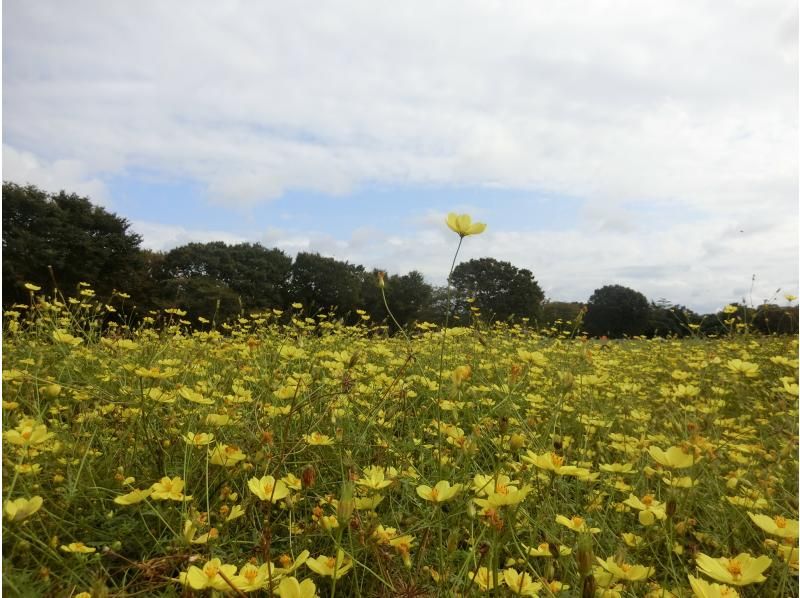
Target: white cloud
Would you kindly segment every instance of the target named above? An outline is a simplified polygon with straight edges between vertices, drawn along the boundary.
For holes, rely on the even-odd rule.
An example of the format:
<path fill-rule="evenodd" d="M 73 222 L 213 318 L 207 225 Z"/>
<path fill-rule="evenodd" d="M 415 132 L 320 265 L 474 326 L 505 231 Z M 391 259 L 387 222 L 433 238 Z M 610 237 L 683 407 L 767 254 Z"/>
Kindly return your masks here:
<path fill-rule="evenodd" d="M 141 170 L 202 185 L 210 202 L 242 206 L 272 199 L 294 188 L 341 196 L 362 185 L 434 185 L 526 189 L 585 202 L 571 230 L 541 231 L 535 236 L 496 228 L 465 243 L 462 259 L 490 255 L 533 270 L 553 298 L 584 299 L 602 283 L 627 283 L 654 298 L 663 297 L 707 309 L 749 290 L 751 275 L 756 274 L 755 298 L 766 297 L 778 286 L 797 288 L 798 102 L 797 5 L 789 0 L 737 1 L 693 0 L 653 3 L 619 0 L 601 3 L 567 0 L 558 3 L 457 1 L 252 3 L 193 2 L 191 8 L 150 0 L 130 4 L 48 0 L 4 4 L 4 178 L 24 178 L 47 188 L 64 187 L 107 201 L 102 178 Z M 149 248 L 165 248 L 193 240 L 259 240 L 291 252 L 314 250 L 365 265 L 405 271 L 420 269 L 434 281 L 444 280 L 453 244 L 437 213 L 418 214 L 418 232 L 409 236 L 345 230 L 332 234 L 290 229 L 291 219 L 278 219 L 287 228 L 246 235 L 137 222 Z M 698 215 L 696 220 L 653 231 L 636 207 L 653 203 Z M 480 219 L 488 206 L 453 206 Z"/>
<path fill-rule="evenodd" d="M 247 241 L 245 237 L 218 230 L 209 230 L 187 229 L 180 226 L 166 225 L 155 222 L 135 220 L 130 223 L 132 231 L 142 236 L 143 240 L 141 247 L 156 251 L 167 251 L 176 247 L 195 242 L 203 243 L 207 242 L 220 241 L 230 244 L 242 243 Z"/>
<path fill-rule="evenodd" d="M 483 185 L 550 190 L 596 201 L 662 199 L 746 210 L 770 192 L 768 201 L 787 205 L 796 192 L 797 81 L 796 6 L 785 0 L 748 3 L 686 2 L 589 4 L 575 0 L 555 4 L 455 2 L 387 4 L 384 11 L 369 3 L 229 4 L 199 1 L 187 12 L 154 0 L 135 5 L 87 2 L 13 3 L 6 7 L 6 60 L 4 68 L 6 132 L 13 145 L 46 155 L 69 156 L 96 171 L 139 166 L 201 181 L 215 201 L 249 203 L 276 197 L 294 187 L 341 195 L 367 181 Z"/>
<path fill-rule="evenodd" d="M 63 190 L 69 193 L 75 193 L 81 196 L 88 197 L 96 204 L 109 207 L 109 196 L 105 183 L 91 174 L 88 166 L 79 160 L 71 159 L 59 159 L 48 163 L 40 161 L 33 153 L 18 150 L 3 143 L 3 179 L 23 185 L 31 184 L 50 192 L 57 193 Z"/>

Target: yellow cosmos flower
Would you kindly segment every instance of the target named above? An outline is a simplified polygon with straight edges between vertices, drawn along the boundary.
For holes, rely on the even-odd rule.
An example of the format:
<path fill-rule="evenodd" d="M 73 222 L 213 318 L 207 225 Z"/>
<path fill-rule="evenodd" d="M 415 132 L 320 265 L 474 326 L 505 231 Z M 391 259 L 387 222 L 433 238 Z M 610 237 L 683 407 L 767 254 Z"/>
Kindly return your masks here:
<path fill-rule="evenodd" d="M 24 287 L 28 290 L 34 292 L 41 290 L 41 287 L 32 283 L 28 282 L 24 284 Z"/>
<path fill-rule="evenodd" d="M 647 567 L 640 565 L 633 565 L 625 563 L 617 563 L 612 556 L 604 560 L 597 557 L 596 559 L 599 565 L 605 570 L 612 575 L 612 584 L 614 580 L 637 581 L 642 581 L 653 575 L 655 571 L 655 567 Z"/>
<path fill-rule="evenodd" d="M 699 578 L 688 575 L 691 588 L 694 594 L 695 598 L 739 598 L 739 594 L 735 589 L 730 586 L 707 582 Z"/>
<path fill-rule="evenodd" d="M 254 592 L 269 586 L 270 567 L 270 563 L 265 563 L 259 566 L 249 563 L 243 566 L 237 575 L 229 579 L 236 588 L 244 592 Z M 273 574 L 273 582 L 275 577 Z"/>
<path fill-rule="evenodd" d="M 531 485 L 525 485 L 519 489 L 516 486 L 503 484 L 499 480 L 488 494 L 486 498 L 477 498 L 473 501 L 484 509 L 493 508 L 517 504 L 521 502 L 525 499 L 532 489 Z"/>
<path fill-rule="evenodd" d="M 37 424 L 36 420 L 28 419 L 23 419 L 15 429 L 7 431 L 3 433 L 3 439 L 8 443 L 24 447 L 39 445 L 49 440 L 53 437 L 53 433 L 47 432 L 47 426 L 44 424 Z"/>
<path fill-rule="evenodd" d="M 528 547 L 524 544 L 522 545 L 529 556 L 551 558 L 554 556 L 550 548 L 550 543 L 544 542 L 535 547 Z M 556 546 L 559 556 L 569 556 L 573 551 L 568 547 L 563 545 Z"/>
<path fill-rule="evenodd" d="M 276 480 L 272 475 L 268 475 L 261 478 L 251 478 L 248 482 L 248 486 L 253 493 L 262 501 L 270 501 L 275 503 L 290 495 L 289 489 L 282 480 Z"/>
<path fill-rule="evenodd" d="M 340 549 L 336 558 L 323 555 L 314 558 L 310 558 L 305 561 L 306 566 L 316 573 L 323 576 L 339 578 L 348 572 L 353 566 L 352 558 L 346 557 L 345 552 Z"/>
<path fill-rule="evenodd" d="M 670 447 L 665 451 L 655 445 L 648 448 L 648 452 L 653 459 L 664 467 L 680 469 L 692 466 L 695 462 L 694 454 L 686 453 L 681 447 L 675 446 Z"/>
<path fill-rule="evenodd" d="M 740 359 L 732 359 L 727 362 L 726 366 L 732 373 L 744 376 L 750 378 L 758 376 L 759 365 L 754 363 L 747 362 Z"/>
<path fill-rule="evenodd" d="M 661 520 L 666 519 L 666 509 L 664 504 L 656 500 L 651 494 L 644 495 L 641 500 L 632 494 L 623 503 L 639 511 L 639 520 L 641 524 L 647 526 L 653 524 L 656 519 Z"/>
<path fill-rule="evenodd" d="M 385 479 L 385 471 L 381 468 L 371 468 L 367 471 L 365 471 L 365 477 L 355 481 L 355 484 L 364 487 L 374 490 L 380 490 L 392 484 L 392 480 Z"/>
<path fill-rule="evenodd" d="M 202 569 L 196 566 L 191 566 L 187 572 L 181 572 L 179 575 L 179 582 L 190 587 L 195 590 L 213 589 L 223 592 L 230 592 L 232 589 L 228 582 L 226 582 L 223 576 L 230 581 L 234 578 L 237 569 L 236 565 L 222 564 L 219 558 L 214 558 L 205 563 Z"/>
<path fill-rule="evenodd" d="M 740 586 L 763 582 L 766 578 L 762 574 L 771 564 L 771 560 L 766 554 L 756 558 L 746 553 L 741 553 L 733 558 L 722 557 L 718 558 L 713 558 L 703 553 L 699 553 L 696 558 L 696 564 L 701 571 L 713 579 L 728 584 Z"/>
<path fill-rule="evenodd" d="M 799 520 L 787 519 L 781 516 L 769 517 L 765 515 L 748 512 L 748 515 L 754 523 L 767 533 L 783 538 L 790 538 L 797 539 L 799 536 Z"/>
<path fill-rule="evenodd" d="M 435 503 L 439 503 L 447 501 L 455 497 L 462 489 L 463 485 L 458 483 L 451 486 L 449 481 L 443 481 L 436 482 L 436 485 L 432 488 L 426 485 L 420 485 L 415 489 L 418 495 L 425 500 Z"/>
<path fill-rule="evenodd" d="M 527 463 L 532 464 L 541 469 L 551 471 L 557 475 L 572 476 L 582 480 L 587 480 L 591 479 L 593 474 L 587 469 L 583 468 L 564 464 L 564 457 L 551 452 L 546 453 L 539 455 L 528 450 L 525 455 L 521 455 L 521 460 Z"/>
<path fill-rule="evenodd" d="M 130 505 L 138 503 L 144 500 L 152 494 L 153 489 L 152 487 L 144 490 L 136 489 L 127 494 L 119 496 L 114 499 L 114 503 L 121 505 Z"/>
<path fill-rule="evenodd" d="M 52 337 L 55 342 L 64 344 L 74 346 L 81 344 L 83 340 L 72 335 L 63 330 L 59 329 L 52 332 Z"/>
<path fill-rule="evenodd" d="M 576 532 L 595 534 L 601 532 L 600 528 L 591 528 L 583 517 L 577 516 L 573 516 L 572 518 L 568 518 L 562 515 L 557 515 L 555 519 L 556 522 Z"/>
<path fill-rule="evenodd" d="M 277 589 L 277 594 L 282 598 L 314 598 L 318 595 L 316 591 L 316 587 L 314 583 L 311 579 L 306 579 L 301 582 L 291 575 L 290 577 L 283 577 L 280 582 Z"/>
<path fill-rule="evenodd" d="M 75 542 L 67 545 L 61 545 L 60 548 L 62 551 L 70 553 L 80 553 L 87 554 L 96 552 L 96 548 L 87 546 L 82 542 Z"/>
<path fill-rule="evenodd" d="M 185 482 L 178 476 L 171 478 L 165 476 L 158 482 L 154 483 L 151 487 L 151 495 L 154 500 L 163 500 L 186 501 L 191 500 L 192 496 L 185 496 L 183 493 Z"/>
<path fill-rule="evenodd" d="M 503 570 L 503 580 L 513 594 L 523 596 L 538 596 L 539 591 L 542 589 L 542 583 L 534 581 L 530 573 L 524 572 L 519 572 L 515 569 L 509 568 Z"/>
<path fill-rule="evenodd" d="M 209 463 L 226 467 L 233 467 L 239 462 L 245 459 L 246 455 L 237 447 L 224 444 L 219 444 L 209 451 Z"/>
<path fill-rule="evenodd" d="M 477 572 L 469 572 L 468 576 L 472 582 L 484 591 L 495 589 L 493 573 L 489 571 L 487 567 L 482 566 L 478 568 Z M 499 576 L 499 586 L 504 582 L 503 576 Z"/>
<path fill-rule="evenodd" d="M 469 235 L 478 234 L 482 233 L 486 229 L 486 224 L 477 222 L 473 223 L 470 216 L 466 214 L 459 215 L 455 213 L 449 213 L 446 221 L 449 228 L 458 234 L 462 238 Z"/>
<path fill-rule="evenodd" d="M 206 433 L 205 432 L 199 433 L 189 432 L 182 437 L 186 443 L 191 446 L 198 447 L 210 444 L 214 438 L 214 434 Z"/>
<path fill-rule="evenodd" d="M 41 507 L 44 499 L 40 496 L 35 496 L 30 499 L 20 498 L 13 500 L 7 500 L 4 504 L 4 513 L 7 521 L 19 521 L 23 520 L 37 512 Z"/>
<path fill-rule="evenodd" d="M 334 443 L 333 439 L 329 436 L 320 433 L 315 431 L 310 434 L 303 435 L 304 440 L 310 445 L 315 446 L 326 446 L 333 445 Z"/>

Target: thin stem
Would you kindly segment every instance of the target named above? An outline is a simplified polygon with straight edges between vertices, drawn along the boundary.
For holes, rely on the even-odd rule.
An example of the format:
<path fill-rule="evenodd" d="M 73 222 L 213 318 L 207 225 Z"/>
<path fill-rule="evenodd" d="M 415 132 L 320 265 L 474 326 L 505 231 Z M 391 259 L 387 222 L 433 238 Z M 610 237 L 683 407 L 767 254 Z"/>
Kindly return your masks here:
<path fill-rule="evenodd" d="M 436 409 L 437 427 L 441 421 L 441 396 L 443 365 L 445 347 L 451 307 L 450 305 L 451 287 L 450 279 L 455 266 L 458 254 L 464 237 L 460 236 L 459 242 L 451 264 L 450 270 L 447 279 L 446 304 L 446 309 L 445 320 L 442 331 L 442 341 L 440 351 L 439 363 L 438 382 L 436 397 Z M 438 436 L 438 467 L 439 475 L 441 478 L 442 458 L 442 435 L 440 430 Z"/>

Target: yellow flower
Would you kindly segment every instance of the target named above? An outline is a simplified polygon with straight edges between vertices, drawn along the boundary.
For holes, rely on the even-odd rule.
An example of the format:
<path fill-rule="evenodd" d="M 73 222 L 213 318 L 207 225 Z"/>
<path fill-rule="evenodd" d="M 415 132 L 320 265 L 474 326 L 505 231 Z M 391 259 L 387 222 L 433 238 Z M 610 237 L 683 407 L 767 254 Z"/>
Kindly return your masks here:
<path fill-rule="evenodd" d="M 348 572 L 352 568 L 353 564 L 352 559 L 346 556 L 344 552 L 340 548 L 336 558 L 323 555 L 315 558 L 310 558 L 305 561 L 306 566 L 319 575 L 339 578 Z"/>
<path fill-rule="evenodd" d="M 280 582 L 277 589 L 277 594 L 282 598 L 314 598 L 317 596 L 315 583 L 310 579 L 306 579 L 300 582 L 293 576 L 291 577 L 283 577 Z"/>
<path fill-rule="evenodd" d="M 587 469 L 574 466 L 564 465 L 564 457 L 551 452 L 538 455 L 529 450 L 526 455 L 521 456 L 522 461 L 534 465 L 538 468 L 554 472 L 557 475 L 572 476 L 582 480 L 588 480 L 592 479 L 593 474 Z"/>
<path fill-rule="evenodd" d="M 144 500 L 152 494 L 153 490 L 152 487 L 144 490 L 136 489 L 127 494 L 119 496 L 114 499 L 114 503 L 121 505 L 130 505 L 138 503 Z"/>
<path fill-rule="evenodd" d="M 223 444 L 219 444 L 209 451 L 209 461 L 211 464 L 229 467 L 235 466 L 239 462 L 245 459 L 246 455 L 237 447 Z"/>
<path fill-rule="evenodd" d="M 488 492 L 487 498 L 477 498 L 473 501 L 484 509 L 518 504 L 523 501 L 532 489 L 531 485 L 525 485 L 518 489 L 515 485 L 510 485 L 507 476 L 500 476 L 497 481 L 487 488 Z M 506 478 L 502 481 L 500 478 Z"/>
<path fill-rule="evenodd" d="M 214 438 L 214 434 L 206 433 L 205 432 L 199 433 L 189 432 L 182 437 L 186 443 L 191 446 L 198 447 L 210 444 Z"/>
<path fill-rule="evenodd" d="M 505 583 L 514 594 L 524 596 L 537 596 L 542 587 L 542 583 L 534 582 L 530 573 L 523 572 L 521 573 L 512 568 L 503 569 L 503 579 Z"/>
<path fill-rule="evenodd" d="M 225 519 L 226 523 L 227 522 L 237 519 L 245 514 L 244 508 L 240 505 L 234 505 Z"/>
<path fill-rule="evenodd" d="M 656 519 L 661 520 L 666 519 L 666 508 L 662 503 L 654 499 L 652 495 L 647 494 L 640 499 L 630 493 L 629 498 L 622 502 L 635 509 L 640 511 L 639 516 L 640 523 L 645 526 L 652 525 Z"/>
<path fill-rule="evenodd" d="M 758 376 L 759 365 L 754 363 L 747 362 L 740 359 L 733 359 L 726 362 L 726 366 L 733 374 L 740 374 L 750 378 Z"/>
<path fill-rule="evenodd" d="M 366 471 L 367 476 L 355 481 L 355 484 L 361 486 L 374 490 L 380 490 L 392 484 L 392 480 L 385 479 L 385 472 L 383 468 L 378 467 L 374 467 Z"/>
<path fill-rule="evenodd" d="M 52 337 L 55 342 L 75 346 L 82 343 L 83 339 L 78 338 L 70 334 L 63 330 L 59 329 L 52 332 Z"/>
<path fill-rule="evenodd" d="M 600 528 L 590 528 L 586 522 L 585 519 L 579 516 L 573 516 L 572 518 L 568 518 L 562 515 L 558 515 L 555 519 L 556 522 L 576 532 L 595 534 L 601 532 Z"/>
<path fill-rule="evenodd" d="M 725 585 L 707 582 L 699 578 L 688 576 L 693 593 L 696 598 L 739 598 L 739 594 L 735 589 Z"/>
<path fill-rule="evenodd" d="M 222 564 L 219 558 L 214 558 L 205 563 L 202 569 L 192 565 L 187 572 L 181 572 L 179 575 L 179 581 L 184 585 L 188 585 L 195 590 L 201 590 L 209 588 L 215 589 L 222 592 L 231 592 L 231 587 L 225 580 L 223 576 L 230 580 L 234 578 L 237 569 L 236 565 Z"/>
<path fill-rule="evenodd" d="M 600 566 L 612 575 L 612 580 L 620 579 L 627 581 L 643 581 L 655 573 L 655 567 L 647 567 L 640 565 L 632 565 L 625 563 L 617 563 L 612 556 L 604 560 L 598 557 L 596 559 Z"/>
<path fill-rule="evenodd" d="M 27 290 L 34 292 L 41 290 L 41 287 L 36 285 L 32 283 L 25 283 L 24 286 Z"/>
<path fill-rule="evenodd" d="M 20 521 L 34 514 L 41 508 L 43 501 L 42 496 L 35 496 L 30 499 L 20 498 L 13 500 L 7 500 L 4 504 L 4 512 L 8 521 Z"/>
<path fill-rule="evenodd" d="M 310 445 L 315 446 L 324 446 L 333 445 L 334 443 L 333 439 L 328 436 L 315 431 L 310 434 L 303 435 L 304 440 Z"/>
<path fill-rule="evenodd" d="M 688 454 L 680 447 L 676 446 L 672 446 L 665 451 L 656 446 L 652 446 L 647 449 L 651 457 L 660 464 L 665 467 L 678 469 L 687 468 L 693 465 L 695 461 L 694 454 Z"/>
<path fill-rule="evenodd" d="M 494 581 L 494 577 L 487 567 L 481 566 L 477 572 L 469 572 L 468 575 L 471 581 L 477 585 L 482 591 L 490 590 L 495 588 Z M 501 585 L 504 580 L 503 576 L 500 576 L 498 581 Z"/>
<path fill-rule="evenodd" d="M 53 437 L 53 433 L 47 432 L 47 428 L 45 424 L 37 424 L 35 420 L 29 419 L 23 419 L 15 429 L 7 431 L 3 433 L 4 440 L 12 444 L 26 447 L 41 444 L 49 440 Z"/>
<path fill-rule="evenodd" d="M 262 501 L 270 501 L 274 503 L 289 496 L 290 492 L 285 483 L 281 480 L 276 480 L 273 476 L 269 475 L 261 478 L 251 478 L 248 482 L 248 486 L 253 493 Z"/>
<path fill-rule="evenodd" d="M 528 547 L 523 544 L 523 548 L 527 549 L 527 555 L 535 557 L 541 557 L 552 558 L 553 554 L 550 549 L 550 544 L 544 541 L 534 548 Z M 573 551 L 568 547 L 560 544 L 557 548 L 558 554 L 561 556 L 569 556 Z"/>
<path fill-rule="evenodd" d="M 703 553 L 699 553 L 696 558 L 696 564 L 701 571 L 710 577 L 721 582 L 738 586 L 748 585 L 752 583 L 761 583 L 766 579 L 762 574 L 771 564 L 771 559 L 764 555 L 755 558 L 746 553 L 741 553 L 733 558 L 722 557 L 715 559 Z"/>
<path fill-rule="evenodd" d="M 788 519 L 781 516 L 777 516 L 773 518 L 760 514 L 754 514 L 748 511 L 748 515 L 754 523 L 767 533 L 783 538 L 798 538 L 799 524 L 798 520 Z"/>
<path fill-rule="evenodd" d="M 449 228 L 458 234 L 462 238 L 469 235 L 478 234 L 482 233 L 486 229 L 486 224 L 478 222 L 472 223 L 470 215 L 464 214 L 459 215 L 455 213 L 449 213 L 446 221 Z"/>
<path fill-rule="evenodd" d="M 96 548 L 87 546 L 81 542 L 75 542 L 67 545 L 61 545 L 60 549 L 65 552 L 76 553 L 83 553 L 87 554 L 96 552 Z"/>
<path fill-rule="evenodd" d="M 154 483 L 151 487 L 151 495 L 154 500 L 163 500 L 186 501 L 191 500 L 192 496 L 184 496 L 183 491 L 185 482 L 178 476 L 171 478 L 165 476 L 161 478 L 160 482 Z"/>
<path fill-rule="evenodd" d="M 269 562 L 258 566 L 248 563 L 243 566 L 237 575 L 229 579 L 236 588 L 244 592 L 254 592 L 268 586 L 271 566 Z M 276 577 L 273 573 L 273 583 Z"/>
<path fill-rule="evenodd" d="M 461 490 L 463 485 L 459 483 L 451 486 L 449 481 L 443 481 L 436 482 L 436 485 L 432 488 L 426 485 L 420 485 L 415 489 L 418 495 L 425 500 L 435 503 L 440 503 L 451 499 L 457 495 Z"/>

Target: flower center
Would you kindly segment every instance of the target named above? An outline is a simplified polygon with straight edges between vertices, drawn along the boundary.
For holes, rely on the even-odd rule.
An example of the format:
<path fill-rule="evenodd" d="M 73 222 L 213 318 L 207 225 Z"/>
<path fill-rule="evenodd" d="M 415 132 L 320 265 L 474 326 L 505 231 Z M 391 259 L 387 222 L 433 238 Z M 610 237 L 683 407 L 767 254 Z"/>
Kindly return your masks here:
<path fill-rule="evenodd" d="M 210 579 L 214 578 L 217 574 L 218 572 L 218 568 L 214 565 L 207 564 L 204 568 L 204 572 L 206 576 Z"/>
<path fill-rule="evenodd" d="M 572 524 L 574 527 L 578 528 L 582 527 L 584 523 L 584 519 L 582 517 L 578 516 L 574 516 L 571 520 Z"/>
<path fill-rule="evenodd" d="M 439 492 L 436 488 L 432 488 L 434 489 L 431 489 L 430 496 L 432 501 L 437 501 L 439 497 Z"/>
<path fill-rule="evenodd" d="M 730 572 L 734 579 L 736 579 L 740 577 L 742 573 L 742 565 L 737 559 L 733 559 L 728 562 L 727 569 Z"/>
<path fill-rule="evenodd" d="M 329 557 L 326 561 L 326 565 L 331 571 L 335 570 L 336 564 L 336 559 L 332 557 Z"/>
<path fill-rule="evenodd" d="M 780 516 L 776 516 L 774 519 L 775 523 L 778 528 L 785 528 L 786 526 L 786 520 L 784 517 Z"/>
<path fill-rule="evenodd" d="M 641 500 L 642 503 L 649 507 L 650 506 L 652 505 L 654 499 L 652 495 L 646 494 L 648 495 L 643 496 Z"/>
<path fill-rule="evenodd" d="M 495 492 L 498 493 L 506 495 L 509 493 L 509 489 L 506 485 L 502 483 L 498 483 L 495 488 Z"/>
<path fill-rule="evenodd" d="M 552 464 L 556 467 L 560 467 L 563 465 L 564 459 L 564 458 L 560 456 L 555 454 L 551 454 L 551 460 Z"/>

